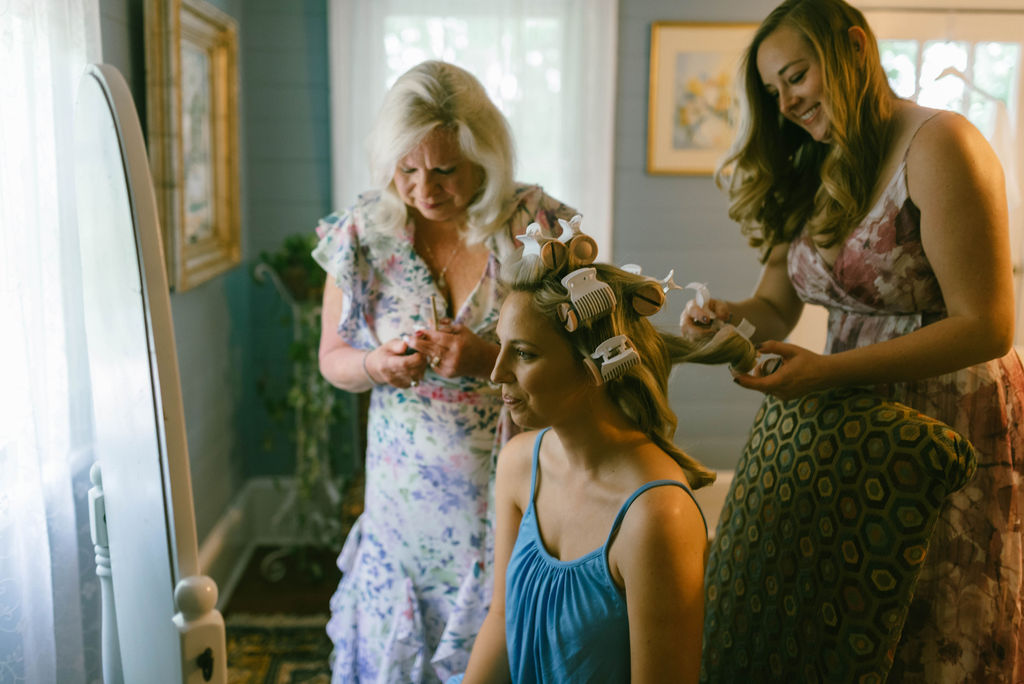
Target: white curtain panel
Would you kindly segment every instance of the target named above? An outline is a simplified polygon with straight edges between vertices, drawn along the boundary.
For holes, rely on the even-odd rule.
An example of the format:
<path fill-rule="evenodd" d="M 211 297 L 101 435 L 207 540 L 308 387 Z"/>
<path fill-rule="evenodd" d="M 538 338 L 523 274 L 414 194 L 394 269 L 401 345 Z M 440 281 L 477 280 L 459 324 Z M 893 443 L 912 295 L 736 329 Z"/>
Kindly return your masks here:
<path fill-rule="evenodd" d="M 329 0 L 329 21 L 333 202 L 338 211 L 350 206 L 359 193 L 370 189 L 364 143 L 384 95 L 397 76 L 424 59 L 442 59 L 462 66 L 477 76 L 511 123 L 518 153 L 517 180 L 542 184 L 548 193 L 577 208 L 584 216 L 584 230 L 597 239 L 603 260 L 611 260 L 611 237 L 615 96 L 618 20 L 618 0 L 510 0 L 498 3 L 475 0 Z"/>
<path fill-rule="evenodd" d="M 85 466 L 78 454 L 87 453 L 90 413 L 87 365 L 79 342 L 83 337 L 79 288 L 73 174 L 72 113 L 77 82 L 86 63 L 99 57 L 99 18 L 96 0 L 0 0 L 0 322 L 0 572 L 0 680 L 40 683 L 85 681 L 78 557 L 79 541 L 71 473 Z"/>

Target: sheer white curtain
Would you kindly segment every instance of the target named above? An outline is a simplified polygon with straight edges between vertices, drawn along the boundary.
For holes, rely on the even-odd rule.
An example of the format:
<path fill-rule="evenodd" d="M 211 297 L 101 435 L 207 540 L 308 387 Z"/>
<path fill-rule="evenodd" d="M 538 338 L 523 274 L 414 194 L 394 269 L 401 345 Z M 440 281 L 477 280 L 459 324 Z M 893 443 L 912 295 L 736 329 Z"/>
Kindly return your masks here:
<path fill-rule="evenodd" d="M 83 338 L 78 289 L 79 260 L 73 196 L 72 113 L 77 82 L 87 60 L 98 61 L 99 32 L 97 0 L 0 0 L 0 322 L 0 526 L 0 682 L 85 682 L 86 672 L 79 570 L 80 522 L 76 515 L 72 476 L 86 468 L 90 413 L 87 366 L 78 343 Z"/>
<path fill-rule="evenodd" d="M 584 229 L 595 238 L 605 259 L 611 259 L 611 231 L 614 135 L 614 104 L 617 56 L 618 0 L 508 0 L 504 2 L 481 2 L 477 0 L 329 0 L 333 201 L 338 210 L 346 207 L 369 186 L 364 142 L 385 93 L 398 75 L 424 59 L 440 58 L 464 67 L 478 77 L 512 125 L 518 156 L 517 180 L 542 184 L 548 193 L 579 209 L 585 216 Z"/>

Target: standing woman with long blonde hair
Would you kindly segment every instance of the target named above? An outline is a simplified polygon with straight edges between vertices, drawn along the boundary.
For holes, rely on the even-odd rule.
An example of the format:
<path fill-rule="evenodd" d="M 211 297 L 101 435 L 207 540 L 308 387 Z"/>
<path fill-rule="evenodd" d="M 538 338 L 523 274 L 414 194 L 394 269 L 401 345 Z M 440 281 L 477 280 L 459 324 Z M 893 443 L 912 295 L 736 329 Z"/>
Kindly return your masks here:
<path fill-rule="evenodd" d="M 767 17 L 756 32 L 744 61 L 746 116 L 739 139 L 717 178 L 730 191 L 730 214 L 760 253 L 763 267 L 754 295 L 742 302 L 689 303 L 682 327 L 693 335 L 714 318 L 744 317 L 755 324 L 762 352 L 780 354 L 783 364 L 771 376 L 737 376 L 739 385 L 786 399 L 833 386 L 869 386 L 950 425 L 973 441 L 980 463 L 974 480 L 948 500 L 937 525 L 895 657 L 890 681 L 949 682 L 1018 682 L 1024 679 L 1021 602 L 1022 570 L 1021 518 L 1024 471 L 1024 373 L 1019 356 L 1012 350 L 1014 307 L 1004 178 L 995 154 L 978 130 L 959 114 L 925 108 L 896 96 L 887 83 L 875 38 L 860 12 L 842 0 L 786 0 Z M 823 355 L 785 342 L 807 301 L 829 309 L 828 337 Z"/>
<path fill-rule="evenodd" d="M 327 270 L 320 347 L 320 371 L 333 385 L 354 392 L 371 390 L 367 435 L 365 505 L 337 560 L 343 576 L 331 602 L 332 682 L 433 683 L 465 668 L 476 631 L 483 620 L 490 597 L 495 456 L 506 435 L 498 433 L 502 401 L 487 379 L 499 350 L 494 328 L 505 290 L 496 277 L 502 261 L 516 252 L 515 237 L 536 221 L 548 228 L 576 213 L 535 186 L 515 183 L 512 140 L 507 122 L 476 78 L 458 66 L 429 60 L 403 74 L 387 94 L 370 137 L 371 177 L 377 189 L 361 195 L 347 211 L 321 219 L 315 258 Z"/>

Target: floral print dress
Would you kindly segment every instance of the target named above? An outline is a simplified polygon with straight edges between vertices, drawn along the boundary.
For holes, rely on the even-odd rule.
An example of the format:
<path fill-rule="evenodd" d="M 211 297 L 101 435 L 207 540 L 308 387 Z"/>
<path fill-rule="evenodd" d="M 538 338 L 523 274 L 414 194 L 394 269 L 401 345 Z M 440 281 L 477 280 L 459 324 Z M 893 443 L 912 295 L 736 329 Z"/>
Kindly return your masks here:
<path fill-rule="evenodd" d="M 493 485 L 496 455 L 502 438 L 495 433 L 502 413 L 499 393 L 483 378 L 444 378 L 428 369 L 419 386 L 405 390 L 382 384 L 372 389 L 367 430 L 365 510 L 350 531 L 337 562 L 343 576 L 330 603 L 331 617 L 326 629 L 333 642 L 332 682 L 437 682 L 466 669 L 472 644 L 485 616 L 491 598 L 493 545 Z M 413 248 L 414 227 L 411 221 L 399 236 L 384 235 L 372 220 L 378 194 L 367 194 L 345 213 L 322 218 L 317 230 L 321 240 L 312 254 L 345 294 L 337 334 L 357 349 L 370 349 L 430 323 L 430 294 L 441 295 L 429 269 Z M 518 186 L 507 228 L 487 241 L 491 254 L 480 281 L 453 318 L 482 338 L 496 342 L 495 327 L 504 292 L 497 279 L 500 261 L 521 246 L 512 238 L 536 220 L 550 233 L 557 218 L 569 219 L 576 212 L 549 197 L 537 186 Z"/>
<path fill-rule="evenodd" d="M 1024 460 L 1024 373 L 1019 355 L 1013 350 L 1004 357 L 930 379 L 878 387 L 886 395 L 949 424 L 972 441 L 980 460 L 976 476 L 966 487 L 952 495 L 941 512 L 895 657 L 888 682 L 1020 682 L 1024 676 L 1024 634 L 1021 630 L 1022 564 L 1021 521 Z M 802 300 L 827 307 L 829 315 L 826 353 L 835 353 L 899 337 L 947 316 L 943 297 L 921 242 L 919 211 L 907 194 L 906 157 L 877 203 L 846 240 L 832 267 L 826 264 L 806 234 L 791 243 L 787 271 Z"/>

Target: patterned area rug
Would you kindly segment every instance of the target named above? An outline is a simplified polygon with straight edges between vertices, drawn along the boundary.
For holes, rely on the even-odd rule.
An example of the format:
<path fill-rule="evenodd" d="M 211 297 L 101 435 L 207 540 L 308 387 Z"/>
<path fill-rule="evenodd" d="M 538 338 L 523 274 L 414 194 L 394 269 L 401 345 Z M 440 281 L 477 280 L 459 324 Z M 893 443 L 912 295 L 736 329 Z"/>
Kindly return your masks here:
<path fill-rule="evenodd" d="M 258 615 L 236 614 L 226 620 L 226 637 L 228 672 L 228 682 L 234 684 L 330 684 L 329 658 L 332 645 L 325 631 L 327 615 L 307 616 Z"/>

